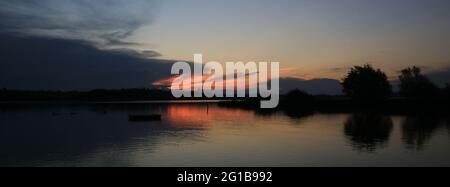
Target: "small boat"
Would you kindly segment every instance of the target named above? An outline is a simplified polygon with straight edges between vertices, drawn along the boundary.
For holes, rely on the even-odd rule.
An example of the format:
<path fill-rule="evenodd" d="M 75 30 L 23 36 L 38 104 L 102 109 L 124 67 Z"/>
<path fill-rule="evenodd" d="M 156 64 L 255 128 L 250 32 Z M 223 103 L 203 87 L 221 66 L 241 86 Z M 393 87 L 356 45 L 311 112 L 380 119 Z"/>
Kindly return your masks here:
<path fill-rule="evenodd" d="M 152 114 L 150 115 L 129 115 L 129 121 L 133 122 L 150 121 L 160 121 L 162 120 L 161 115 L 157 114 Z"/>

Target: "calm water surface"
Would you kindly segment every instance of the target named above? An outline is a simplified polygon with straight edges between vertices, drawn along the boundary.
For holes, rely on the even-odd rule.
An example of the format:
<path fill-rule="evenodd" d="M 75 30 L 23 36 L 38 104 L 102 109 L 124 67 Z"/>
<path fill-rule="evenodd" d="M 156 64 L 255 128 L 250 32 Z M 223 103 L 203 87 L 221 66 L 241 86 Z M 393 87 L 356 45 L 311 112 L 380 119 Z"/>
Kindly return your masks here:
<path fill-rule="evenodd" d="M 450 166 L 450 118 L 445 116 L 391 116 L 359 113 L 300 115 L 287 115 L 281 112 L 273 114 L 260 114 L 253 111 L 225 108 L 210 103 L 192 104 L 158 104 L 152 103 L 142 104 L 134 103 L 126 104 L 71 105 L 56 105 L 0 106 L 0 166 Z M 151 114 L 162 113 L 162 122 L 128 122 L 128 114 Z"/>

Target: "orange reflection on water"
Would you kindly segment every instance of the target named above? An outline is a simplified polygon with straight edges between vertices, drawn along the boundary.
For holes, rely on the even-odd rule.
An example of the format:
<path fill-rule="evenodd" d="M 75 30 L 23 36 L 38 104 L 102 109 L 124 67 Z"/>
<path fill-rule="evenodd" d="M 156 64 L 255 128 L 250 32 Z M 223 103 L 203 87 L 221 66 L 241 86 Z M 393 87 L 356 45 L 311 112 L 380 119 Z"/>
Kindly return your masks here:
<path fill-rule="evenodd" d="M 211 106 L 206 104 L 202 105 L 178 104 L 180 105 L 172 105 L 168 107 L 166 115 L 166 119 L 172 127 L 179 128 L 208 128 L 215 124 L 213 122 L 222 121 L 233 121 L 237 119 L 241 120 L 252 119 L 253 113 L 247 111 L 241 110 L 230 110 L 226 108 L 222 108 L 215 106 Z"/>

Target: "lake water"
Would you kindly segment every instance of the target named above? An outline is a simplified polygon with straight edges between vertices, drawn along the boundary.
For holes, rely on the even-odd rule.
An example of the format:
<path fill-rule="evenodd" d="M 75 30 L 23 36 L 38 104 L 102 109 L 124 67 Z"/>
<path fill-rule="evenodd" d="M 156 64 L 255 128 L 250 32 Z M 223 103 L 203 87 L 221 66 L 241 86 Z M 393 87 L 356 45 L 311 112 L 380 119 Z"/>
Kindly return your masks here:
<path fill-rule="evenodd" d="M 224 108 L 211 103 L 189 104 L 123 103 L 118 104 L 66 105 L 45 105 L 41 104 L 29 105 L 0 106 L 0 166 L 450 166 L 450 119 L 445 116 L 392 116 L 358 113 L 298 115 L 287 115 L 282 112 L 271 114 L 262 114 L 247 110 Z M 162 113 L 162 121 L 146 122 L 128 122 L 128 115 Z"/>

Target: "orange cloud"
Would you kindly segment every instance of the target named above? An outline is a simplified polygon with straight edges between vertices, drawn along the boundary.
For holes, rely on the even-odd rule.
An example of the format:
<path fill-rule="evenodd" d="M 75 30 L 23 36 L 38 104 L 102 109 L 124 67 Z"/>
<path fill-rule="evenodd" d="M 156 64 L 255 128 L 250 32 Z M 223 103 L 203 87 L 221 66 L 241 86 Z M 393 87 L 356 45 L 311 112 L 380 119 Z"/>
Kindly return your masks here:
<path fill-rule="evenodd" d="M 224 78 L 220 81 L 214 83 L 213 89 L 218 85 L 222 85 L 223 88 L 226 88 L 227 81 L 234 81 L 235 89 L 245 89 L 252 88 L 257 86 L 257 84 L 250 84 L 248 80 L 248 79 L 250 75 L 246 74 L 245 76 L 241 77 L 237 77 L 231 80 L 228 80 L 224 75 Z M 159 80 L 154 82 L 152 85 L 154 86 L 167 88 L 171 89 L 172 85 L 172 83 L 175 79 L 179 77 L 177 74 L 176 76 L 172 76 L 166 79 Z M 181 86 L 182 90 L 186 86 L 190 86 L 193 91 L 196 86 L 204 88 L 203 87 L 203 85 L 207 79 L 211 78 L 215 78 L 214 77 L 206 75 L 204 75 L 201 79 L 200 83 L 199 81 L 195 82 L 195 76 L 191 76 L 191 84 L 189 85 L 184 85 L 182 84 Z M 238 87 L 241 85 L 238 85 L 238 81 L 243 81 L 241 80 L 245 81 L 245 86 L 243 87 Z"/>

